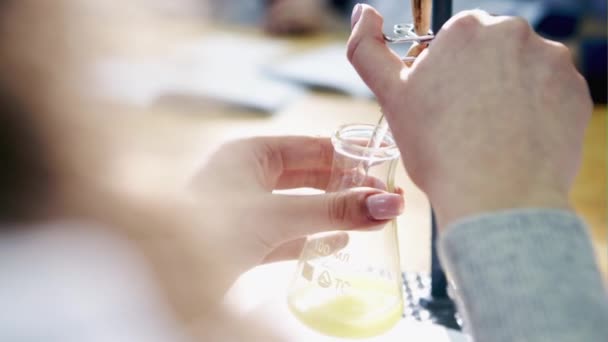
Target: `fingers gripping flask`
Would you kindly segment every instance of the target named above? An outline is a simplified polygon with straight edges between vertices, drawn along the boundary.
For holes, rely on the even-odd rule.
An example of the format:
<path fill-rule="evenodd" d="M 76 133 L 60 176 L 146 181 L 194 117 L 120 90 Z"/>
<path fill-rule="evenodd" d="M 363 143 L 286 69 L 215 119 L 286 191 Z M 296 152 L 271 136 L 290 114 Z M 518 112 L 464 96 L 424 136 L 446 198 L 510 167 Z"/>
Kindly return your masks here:
<path fill-rule="evenodd" d="M 308 237 L 297 265 L 297 270 L 288 293 L 288 307 L 301 322 L 324 334 L 341 337 L 362 338 L 377 335 L 391 328 L 402 316 L 403 307 L 396 221 L 395 219 L 372 230 L 320 233 Z M 328 192 L 363 186 L 380 188 L 389 191 L 394 191 L 394 175 L 400 154 L 391 135 L 387 133 L 378 147 L 367 147 L 374 132 L 374 125 L 348 125 L 340 127 L 332 138 L 334 153 L 331 177 L 327 188 Z"/>

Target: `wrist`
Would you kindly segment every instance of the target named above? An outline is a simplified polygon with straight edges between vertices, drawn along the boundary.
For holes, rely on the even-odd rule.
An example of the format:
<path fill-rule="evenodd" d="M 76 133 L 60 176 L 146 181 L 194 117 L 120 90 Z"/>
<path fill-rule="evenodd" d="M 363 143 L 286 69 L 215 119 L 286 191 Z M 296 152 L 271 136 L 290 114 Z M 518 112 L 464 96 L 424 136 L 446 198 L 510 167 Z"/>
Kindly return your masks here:
<path fill-rule="evenodd" d="M 477 192 L 471 191 L 455 193 L 445 192 L 429 195 L 429 198 L 436 214 L 439 228 L 442 231 L 454 222 L 467 217 L 501 211 L 514 209 L 537 208 L 571 210 L 568 199 L 567 192 L 550 188 L 536 189 L 527 188 L 520 191 L 498 191 L 500 190 Z"/>

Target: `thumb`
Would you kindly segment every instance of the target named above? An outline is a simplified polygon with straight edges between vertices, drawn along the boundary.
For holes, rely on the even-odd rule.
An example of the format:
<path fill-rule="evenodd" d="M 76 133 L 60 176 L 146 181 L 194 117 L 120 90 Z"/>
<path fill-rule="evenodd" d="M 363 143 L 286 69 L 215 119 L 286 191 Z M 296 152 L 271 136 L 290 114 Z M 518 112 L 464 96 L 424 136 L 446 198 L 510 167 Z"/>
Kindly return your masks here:
<path fill-rule="evenodd" d="M 389 220 L 403 213 L 404 203 L 402 194 L 389 193 L 369 188 L 357 188 L 346 191 L 315 195 L 302 196 L 286 195 L 274 195 L 274 208 L 272 217 L 278 221 L 273 223 L 281 227 L 277 240 L 284 240 L 328 230 L 345 230 L 359 228 L 380 228 Z"/>
<path fill-rule="evenodd" d="M 354 7 L 351 20 L 353 28 L 347 47 L 347 55 L 349 60 L 359 75 L 377 97 L 382 102 L 382 98 L 387 97 L 391 90 L 400 81 L 400 72 L 405 67 L 402 61 L 385 43 L 382 30 L 383 24 L 383 19 L 379 13 L 372 7 L 364 4 L 359 4 Z"/>

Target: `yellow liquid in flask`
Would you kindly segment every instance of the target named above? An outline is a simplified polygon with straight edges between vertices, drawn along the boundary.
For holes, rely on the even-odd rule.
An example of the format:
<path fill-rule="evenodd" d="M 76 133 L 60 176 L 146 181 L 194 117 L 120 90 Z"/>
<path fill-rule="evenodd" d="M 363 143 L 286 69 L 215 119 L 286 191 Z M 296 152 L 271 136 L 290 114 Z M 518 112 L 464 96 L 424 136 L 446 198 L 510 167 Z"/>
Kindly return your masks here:
<path fill-rule="evenodd" d="M 290 294 L 287 301 L 290 309 L 298 319 L 308 326 L 327 335 L 352 338 L 364 338 L 378 335 L 390 329 L 402 318 L 403 308 L 402 298 L 397 286 L 391 282 L 366 279 L 355 281 L 350 281 L 351 285 L 347 293 L 338 295 L 334 289 L 321 290 L 317 288 L 304 288 Z"/>

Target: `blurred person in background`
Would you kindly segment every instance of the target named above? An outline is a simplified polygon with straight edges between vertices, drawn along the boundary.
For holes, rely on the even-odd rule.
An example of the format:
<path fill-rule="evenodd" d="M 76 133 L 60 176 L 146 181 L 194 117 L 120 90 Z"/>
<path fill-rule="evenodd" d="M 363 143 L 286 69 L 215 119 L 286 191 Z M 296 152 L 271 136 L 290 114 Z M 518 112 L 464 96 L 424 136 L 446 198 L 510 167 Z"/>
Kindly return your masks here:
<path fill-rule="evenodd" d="M 146 177 L 149 170 L 136 163 L 152 153 L 146 140 L 146 117 L 132 116 L 121 105 L 98 101 L 86 86 L 86 69 L 104 46 L 104 37 L 117 23 L 107 20 L 122 13 L 141 13 L 141 2 L 123 3 L 119 9 L 103 2 L 68 0 L 51 2 L 23 1 L 0 4 L 3 34 L 0 40 L 1 168 L 0 179 L 0 270 L 3 280 L 0 290 L 0 341 L 164 341 L 169 340 L 270 341 L 276 338 L 269 323 L 236 321 L 222 306 L 222 295 L 239 274 L 263 261 L 296 258 L 304 235 L 327 228 L 363 229 L 395 217 L 404 209 L 402 196 L 371 188 L 306 197 L 273 195 L 273 189 L 307 186 L 324 188 L 332 151 L 327 139 L 302 137 L 256 138 L 228 143 L 206 159 L 187 182 Z M 482 12 L 461 13 L 450 21 L 432 45 L 409 70 L 381 41 L 381 16 L 369 6 L 357 6 L 353 14 L 353 30 L 348 49 L 350 61 L 379 98 L 413 180 L 428 194 L 436 207 L 442 233 L 442 258 L 462 294 L 466 321 L 476 341 L 596 341 L 607 335 L 608 305 L 583 224 L 569 208 L 567 194 L 579 163 L 582 137 L 591 106 L 585 84 L 573 67 L 564 47 L 533 35 L 528 25 L 512 18 L 490 16 Z M 127 176 L 117 164 L 134 159 Z M 386 68 L 375 68 L 380 60 Z"/>
<path fill-rule="evenodd" d="M 268 32 L 275 34 L 307 34 L 319 32 L 336 26 L 334 22 L 344 23 L 343 27 L 347 28 L 346 14 L 350 12 L 355 2 L 348 0 L 312 0 L 308 1 L 288 0 L 268 0 L 266 14 L 264 22 L 265 28 Z"/>

